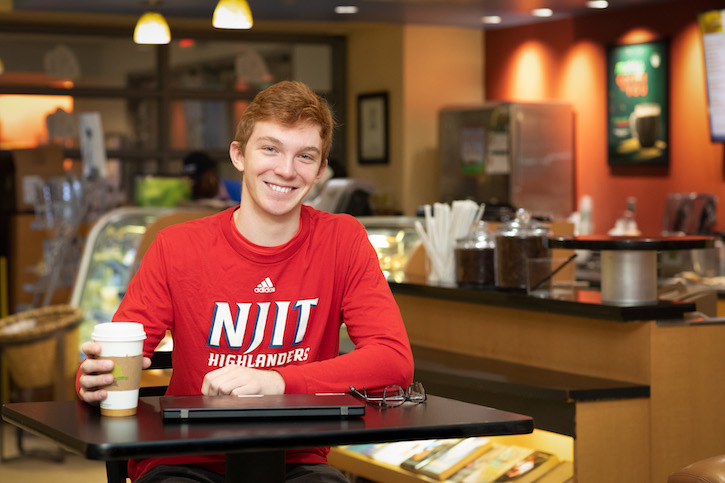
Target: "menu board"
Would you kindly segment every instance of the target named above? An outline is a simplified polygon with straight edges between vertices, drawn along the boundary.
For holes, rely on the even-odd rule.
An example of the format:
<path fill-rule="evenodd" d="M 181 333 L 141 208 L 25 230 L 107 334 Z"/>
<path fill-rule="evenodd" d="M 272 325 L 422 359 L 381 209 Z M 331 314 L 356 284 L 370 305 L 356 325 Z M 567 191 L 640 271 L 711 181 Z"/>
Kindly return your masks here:
<path fill-rule="evenodd" d="M 711 10 L 698 15 L 698 22 L 702 38 L 707 87 L 711 140 L 721 142 L 725 141 L 725 33 L 723 29 L 723 18 L 725 14 L 725 10 Z"/>
<path fill-rule="evenodd" d="M 669 160 L 668 124 L 668 65 L 667 44 L 664 40 L 646 43 L 622 45 L 609 48 L 607 54 L 607 115 L 609 164 L 614 165 L 634 165 L 667 164 Z"/>

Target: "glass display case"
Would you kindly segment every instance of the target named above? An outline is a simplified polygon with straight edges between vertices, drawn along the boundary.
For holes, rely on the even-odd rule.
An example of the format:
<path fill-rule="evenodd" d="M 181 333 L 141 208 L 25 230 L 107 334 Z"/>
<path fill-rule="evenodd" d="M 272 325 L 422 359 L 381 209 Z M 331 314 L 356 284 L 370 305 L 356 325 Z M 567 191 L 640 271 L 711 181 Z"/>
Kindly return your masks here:
<path fill-rule="evenodd" d="M 84 319 L 80 326 L 80 341 L 90 340 L 91 333 L 96 323 L 109 322 L 119 305 L 128 285 L 130 270 L 136 257 L 137 249 L 148 225 L 160 216 L 174 212 L 175 208 L 149 207 L 125 207 L 110 211 L 100 218 L 93 226 L 86 241 L 71 297 L 71 305 L 81 308 L 84 314 Z"/>
<path fill-rule="evenodd" d="M 388 281 L 401 282 L 405 281 L 405 268 L 411 255 L 419 242 L 420 238 L 415 228 L 416 217 L 390 216 L 384 217 L 361 217 L 357 218 L 367 230 L 369 238 L 378 255 L 381 268 Z"/>

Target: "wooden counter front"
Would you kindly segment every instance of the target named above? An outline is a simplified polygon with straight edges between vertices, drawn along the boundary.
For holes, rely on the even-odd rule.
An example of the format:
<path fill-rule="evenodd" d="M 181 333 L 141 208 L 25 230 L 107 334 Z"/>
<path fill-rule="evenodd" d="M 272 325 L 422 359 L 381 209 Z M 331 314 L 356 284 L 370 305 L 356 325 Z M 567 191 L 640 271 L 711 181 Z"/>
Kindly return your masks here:
<path fill-rule="evenodd" d="M 574 460 L 577 482 L 665 482 L 669 473 L 699 459 L 725 453 L 725 416 L 725 384 L 721 383 L 725 368 L 722 350 L 725 345 L 725 324 L 686 325 L 681 314 L 694 308 L 690 305 L 664 304 L 636 308 L 634 312 L 622 307 L 603 307 L 574 301 L 569 305 L 556 301 L 535 299 L 519 294 L 503 294 L 492 291 L 475 291 L 390 283 L 403 316 L 412 345 L 424 349 L 451 352 L 470 357 L 531 367 L 560 374 L 623 382 L 622 387 L 649 388 L 649 398 L 641 392 L 620 397 L 571 399 L 570 426 L 574 435 Z M 541 398 L 520 394 L 517 411 L 534 415 L 536 427 L 553 427 L 547 414 L 540 411 Z M 480 370 L 475 377 L 506 380 L 494 370 L 488 377 Z M 525 386 L 511 380 L 511 385 L 520 384 L 507 392 L 525 391 Z M 491 400 L 475 400 L 478 404 L 491 405 Z M 632 320 L 631 313 L 642 316 L 641 320 Z M 496 403 L 505 404 L 505 399 L 496 399 Z M 477 391 L 467 391 L 474 398 Z"/>

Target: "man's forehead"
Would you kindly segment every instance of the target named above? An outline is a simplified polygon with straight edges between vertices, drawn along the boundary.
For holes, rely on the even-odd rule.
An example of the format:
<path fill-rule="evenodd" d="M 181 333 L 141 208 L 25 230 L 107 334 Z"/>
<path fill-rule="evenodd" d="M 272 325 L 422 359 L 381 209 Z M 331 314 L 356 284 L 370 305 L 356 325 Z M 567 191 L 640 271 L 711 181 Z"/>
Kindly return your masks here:
<path fill-rule="evenodd" d="M 271 131 L 288 132 L 292 131 L 296 132 L 303 131 L 308 131 L 313 132 L 320 137 L 321 127 L 319 124 L 312 121 L 299 121 L 293 124 L 287 124 L 272 120 L 265 120 L 256 122 L 251 136 L 260 135 L 264 135 L 263 133 Z"/>
<path fill-rule="evenodd" d="M 314 149 L 321 152 L 323 143 L 320 133 L 320 126 L 312 122 L 302 122 L 289 126 L 278 122 L 270 121 L 261 121 L 256 123 L 254 128 L 250 137 L 250 141 L 269 141 L 281 144 L 290 144 L 301 145 L 303 149 Z"/>

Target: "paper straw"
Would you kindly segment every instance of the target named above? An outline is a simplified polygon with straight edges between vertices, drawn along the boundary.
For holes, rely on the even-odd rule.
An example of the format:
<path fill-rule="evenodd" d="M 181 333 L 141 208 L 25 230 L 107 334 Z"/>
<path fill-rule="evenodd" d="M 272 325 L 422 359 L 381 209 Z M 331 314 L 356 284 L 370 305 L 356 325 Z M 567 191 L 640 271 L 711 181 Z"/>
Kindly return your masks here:
<path fill-rule="evenodd" d="M 443 281 L 452 282 L 455 259 L 454 252 L 456 241 L 469 233 L 474 223 L 478 222 L 482 217 L 485 205 L 477 203 L 471 200 L 455 200 L 450 204 L 437 202 L 432 205 L 428 204 L 424 205 L 425 228 L 420 221 L 416 221 L 416 228 L 435 271 Z"/>

